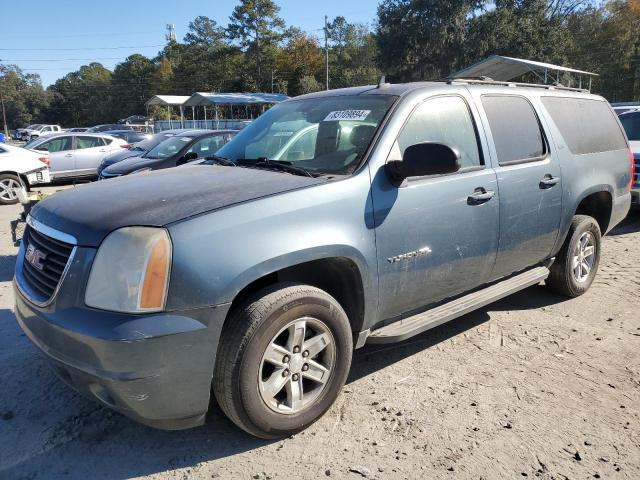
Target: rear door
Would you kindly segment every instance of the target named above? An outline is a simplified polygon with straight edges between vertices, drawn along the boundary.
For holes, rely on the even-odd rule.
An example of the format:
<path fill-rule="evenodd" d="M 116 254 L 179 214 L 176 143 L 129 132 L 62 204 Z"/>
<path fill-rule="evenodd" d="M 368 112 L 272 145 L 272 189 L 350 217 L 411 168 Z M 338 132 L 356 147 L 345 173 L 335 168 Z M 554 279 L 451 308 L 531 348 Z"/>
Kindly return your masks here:
<path fill-rule="evenodd" d="M 489 93 L 476 96 L 478 103 L 484 109 L 486 125 L 497 175 L 500 194 L 500 233 L 499 248 L 495 267 L 491 277 L 495 279 L 523 270 L 544 260 L 551 255 L 558 234 L 562 208 L 562 183 L 560 166 L 555 149 L 544 129 L 534 105 L 529 99 L 519 95 L 506 95 L 502 93 Z"/>
<path fill-rule="evenodd" d="M 97 169 L 102 159 L 107 152 L 104 139 L 92 136 L 75 136 L 74 164 L 75 176 L 88 176 L 97 175 Z"/>

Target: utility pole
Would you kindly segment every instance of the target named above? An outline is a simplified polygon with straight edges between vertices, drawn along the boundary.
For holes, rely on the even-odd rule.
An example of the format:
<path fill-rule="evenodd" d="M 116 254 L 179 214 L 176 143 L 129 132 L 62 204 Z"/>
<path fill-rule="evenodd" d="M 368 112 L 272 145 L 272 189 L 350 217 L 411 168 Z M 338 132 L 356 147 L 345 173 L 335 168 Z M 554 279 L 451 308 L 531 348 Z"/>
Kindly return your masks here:
<path fill-rule="evenodd" d="M 166 24 L 166 29 L 165 38 L 168 43 L 175 42 L 177 38 L 175 30 L 175 25 L 173 24 Z"/>
<path fill-rule="evenodd" d="M 275 70 L 272 69 L 271 72 L 271 93 L 275 93 Z"/>
<path fill-rule="evenodd" d="M 325 42 L 325 56 L 326 78 L 326 90 L 329 90 L 329 60 L 328 37 L 328 18 L 326 14 L 325 16 L 325 24 L 324 28 Z"/>
<path fill-rule="evenodd" d="M 2 91 L 0 89 L 0 101 L 2 108 L 3 119 L 4 131 L 5 136 L 8 140 L 9 136 L 7 122 L 6 117 L 6 113 L 4 101 L 4 98 L 2 94 Z"/>

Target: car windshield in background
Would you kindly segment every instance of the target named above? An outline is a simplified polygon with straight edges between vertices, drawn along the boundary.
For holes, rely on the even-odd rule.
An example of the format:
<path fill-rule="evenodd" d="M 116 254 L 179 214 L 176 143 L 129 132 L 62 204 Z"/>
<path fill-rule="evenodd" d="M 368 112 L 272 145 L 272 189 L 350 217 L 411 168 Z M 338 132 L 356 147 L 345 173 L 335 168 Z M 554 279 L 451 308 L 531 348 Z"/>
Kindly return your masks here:
<path fill-rule="evenodd" d="M 627 113 L 620 115 L 619 119 L 625 131 L 627 136 L 630 141 L 640 141 L 640 112 L 634 112 L 632 113 Z"/>
<path fill-rule="evenodd" d="M 148 139 L 139 142 L 134 145 L 133 150 L 148 151 L 153 148 L 170 137 L 170 135 L 157 134 L 152 137 Z"/>
<path fill-rule="evenodd" d="M 298 167 L 315 174 L 351 174 L 364 155 L 378 127 L 397 97 L 388 95 L 360 95 L 358 96 L 339 96 L 288 101 L 275 106 L 244 129 L 229 143 L 216 153 L 220 157 L 241 164 L 261 163 L 268 160 Z"/>
<path fill-rule="evenodd" d="M 154 147 L 144 155 L 145 158 L 156 159 L 166 158 L 174 155 L 184 148 L 193 138 L 180 136 L 181 137 L 170 137 Z"/>

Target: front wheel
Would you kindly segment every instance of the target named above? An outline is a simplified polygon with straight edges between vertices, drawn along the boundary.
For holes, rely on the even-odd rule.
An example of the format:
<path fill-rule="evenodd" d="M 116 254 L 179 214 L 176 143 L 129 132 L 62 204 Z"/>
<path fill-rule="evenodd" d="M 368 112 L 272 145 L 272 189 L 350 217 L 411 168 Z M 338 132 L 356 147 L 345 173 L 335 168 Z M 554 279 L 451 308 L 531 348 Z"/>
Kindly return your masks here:
<path fill-rule="evenodd" d="M 577 297 L 586 292 L 593 282 L 599 265 L 601 245 L 601 232 L 598 224 L 594 218 L 584 215 L 576 215 L 573 219 L 565 242 L 550 270 L 551 272 L 546 283 L 552 290 L 569 297 Z"/>
<path fill-rule="evenodd" d="M 236 425 L 255 436 L 269 439 L 286 437 L 303 430 L 323 415 L 336 399 L 348 375 L 353 350 L 351 329 L 345 312 L 335 299 L 322 290 L 306 285 L 294 285 L 288 284 L 266 289 L 237 307 L 228 319 L 220 339 L 214 374 L 213 387 L 216 399 L 224 412 Z"/>

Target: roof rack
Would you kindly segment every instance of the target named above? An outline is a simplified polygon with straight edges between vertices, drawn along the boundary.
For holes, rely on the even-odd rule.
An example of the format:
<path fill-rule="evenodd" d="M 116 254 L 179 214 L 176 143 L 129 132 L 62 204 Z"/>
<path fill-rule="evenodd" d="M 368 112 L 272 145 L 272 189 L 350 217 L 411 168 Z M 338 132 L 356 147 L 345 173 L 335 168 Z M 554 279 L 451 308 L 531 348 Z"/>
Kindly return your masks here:
<path fill-rule="evenodd" d="M 491 85 L 495 85 L 511 87 L 522 87 L 541 88 L 551 90 L 559 90 L 579 92 L 584 93 L 588 93 L 589 89 L 570 87 L 568 87 L 558 83 L 550 84 L 543 84 L 519 82 L 497 81 L 487 77 L 460 77 L 452 78 L 450 77 L 444 80 L 449 84 L 453 84 L 455 82 L 471 84 Z"/>
<path fill-rule="evenodd" d="M 597 76 L 596 73 L 589 72 L 543 62 L 496 55 L 492 55 L 486 59 L 462 70 L 449 75 L 448 80 L 457 80 L 481 82 L 489 82 L 493 84 L 501 84 L 517 86 L 540 86 L 546 88 L 550 86 L 577 91 L 591 91 L 592 77 Z M 512 82 L 508 82 L 514 78 L 520 77 L 526 74 L 531 74 L 541 81 L 531 84 Z M 583 89 L 582 85 L 583 75 L 588 78 L 588 89 Z M 560 81 L 561 74 L 568 80 L 568 86 L 564 86 Z M 571 85 L 574 79 L 577 89 Z"/>

